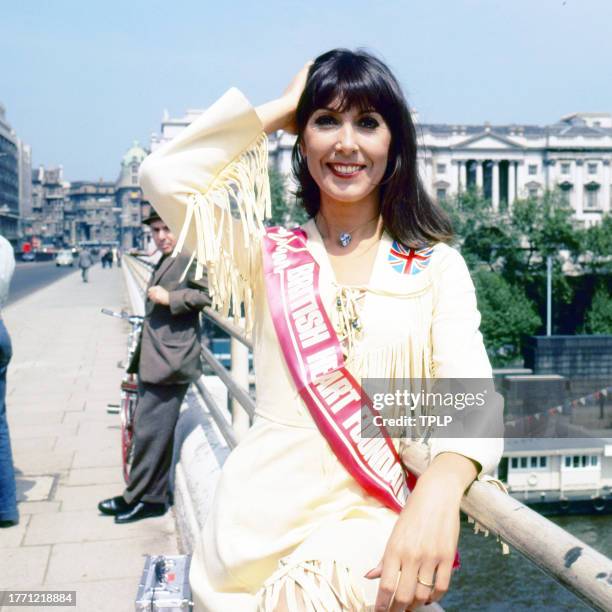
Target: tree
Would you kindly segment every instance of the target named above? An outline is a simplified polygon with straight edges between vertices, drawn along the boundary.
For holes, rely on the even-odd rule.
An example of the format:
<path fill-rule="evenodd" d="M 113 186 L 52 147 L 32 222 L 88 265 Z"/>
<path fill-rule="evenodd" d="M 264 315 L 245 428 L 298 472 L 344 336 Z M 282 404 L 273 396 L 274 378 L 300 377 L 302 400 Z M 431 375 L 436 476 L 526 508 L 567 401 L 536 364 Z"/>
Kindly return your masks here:
<path fill-rule="evenodd" d="M 504 273 L 506 279 L 525 288 L 527 294 L 538 306 L 539 312 L 544 313 L 546 308 L 546 258 L 552 256 L 552 289 L 555 301 L 569 304 L 573 297 L 573 290 L 563 270 L 563 266 L 569 256 L 575 263 L 581 248 L 580 235 L 572 219 L 573 211 L 558 189 L 546 192 L 541 198 L 530 198 L 516 201 L 513 206 L 510 219 L 512 227 L 521 246 L 507 263 Z"/>
<path fill-rule="evenodd" d="M 577 231 L 572 221 L 573 210 L 563 198 L 560 192 L 556 191 L 547 192 L 540 198 L 530 198 L 516 201 L 513 206 L 509 221 L 512 229 L 521 247 L 516 254 L 515 269 L 510 271 L 528 282 L 542 273 L 547 255 L 559 259 L 561 250 L 565 250 L 574 255 L 580 248 Z"/>
<path fill-rule="evenodd" d="M 521 356 L 521 342 L 524 337 L 533 334 L 541 324 L 541 320 L 533 304 L 520 286 L 512 285 L 497 273 L 484 269 L 479 269 L 473 275 L 477 294 L 478 306 L 482 317 L 480 329 L 494 366 L 502 366 L 517 361 Z"/>
<path fill-rule="evenodd" d="M 599 224 L 595 224 L 586 229 L 581 231 L 578 237 L 584 255 L 581 259 L 582 267 L 587 271 L 598 274 L 612 273 L 612 216 L 607 212 L 602 218 Z"/>
<path fill-rule="evenodd" d="M 293 196 L 293 204 L 289 204 L 287 181 L 285 177 L 275 169 L 270 169 L 269 174 L 272 214 L 268 224 L 273 226 L 277 225 L 290 227 L 304 223 L 308 218 L 307 214 L 296 198 Z"/>
<path fill-rule="evenodd" d="M 501 216 L 493 211 L 490 201 L 486 199 L 477 191 L 471 189 L 457 195 L 454 199 L 443 204 L 452 221 L 455 232 L 458 238 L 463 256 L 470 267 L 475 267 L 485 263 L 490 270 L 503 270 L 507 260 L 519 246 L 518 239 L 513 231 L 507 216 Z"/>
<path fill-rule="evenodd" d="M 492 211 L 491 203 L 476 192 L 470 191 L 461 194 L 447 207 L 458 235 L 462 254 L 471 268 L 486 265 L 488 269 L 501 275 L 511 286 L 521 288 L 527 297 L 535 303 L 539 312 L 543 314 L 546 309 L 546 258 L 550 255 L 553 259 L 553 292 L 557 303 L 571 303 L 573 290 L 562 269 L 568 254 L 575 260 L 581 248 L 580 236 L 572 221 L 573 212 L 558 190 L 545 193 L 541 198 L 531 198 L 515 201 L 510 213 L 502 214 Z"/>
<path fill-rule="evenodd" d="M 612 334 L 612 296 L 608 287 L 603 283 L 598 286 L 595 292 L 589 309 L 586 314 L 585 319 L 584 332 L 592 334 Z"/>

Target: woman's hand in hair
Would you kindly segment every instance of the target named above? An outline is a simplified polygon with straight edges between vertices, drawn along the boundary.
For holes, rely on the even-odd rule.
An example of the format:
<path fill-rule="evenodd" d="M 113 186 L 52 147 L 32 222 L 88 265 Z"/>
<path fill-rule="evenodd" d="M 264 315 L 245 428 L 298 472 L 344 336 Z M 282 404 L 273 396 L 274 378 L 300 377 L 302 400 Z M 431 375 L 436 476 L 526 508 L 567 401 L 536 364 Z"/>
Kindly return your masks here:
<path fill-rule="evenodd" d="M 364 576 L 370 579 L 381 578 L 374 611 L 404 612 L 429 602 L 440 600 L 449 588 L 459 535 L 460 523 L 460 504 L 464 492 L 476 475 L 477 469 L 471 460 L 458 454 L 446 452 L 438 455 L 419 479 L 397 520 L 386 547 L 382 561 Z M 416 580 L 418 576 L 422 582 L 434 584 L 433 589 Z"/>
<path fill-rule="evenodd" d="M 286 125 L 283 129 L 288 132 L 294 134 L 297 132 L 295 124 L 295 114 L 299 100 L 303 92 L 307 82 L 310 69 L 314 62 L 311 60 L 306 63 L 294 77 L 283 93 L 283 97 L 287 100 L 289 105 L 292 109 L 292 113 L 291 122 Z"/>
<path fill-rule="evenodd" d="M 255 109 L 264 127 L 264 131 L 268 134 L 281 129 L 289 133 L 296 134 L 295 117 L 298 102 L 306 84 L 309 70 L 313 62 L 309 60 L 294 77 L 280 98 L 264 104 Z"/>

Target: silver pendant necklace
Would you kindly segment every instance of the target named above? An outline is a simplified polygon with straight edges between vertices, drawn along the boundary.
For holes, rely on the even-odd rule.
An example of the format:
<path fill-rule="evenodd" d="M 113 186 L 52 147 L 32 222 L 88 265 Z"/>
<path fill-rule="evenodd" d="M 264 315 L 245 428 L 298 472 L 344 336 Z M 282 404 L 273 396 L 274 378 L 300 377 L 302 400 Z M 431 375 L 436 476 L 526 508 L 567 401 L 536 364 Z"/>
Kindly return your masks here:
<path fill-rule="evenodd" d="M 338 238 L 340 246 L 345 247 L 347 247 L 350 243 L 352 239 L 352 237 L 351 233 L 345 232 L 341 232 Z"/>
<path fill-rule="evenodd" d="M 380 215 L 378 215 L 363 224 L 358 226 L 349 232 L 343 231 L 338 234 L 337 242 L 341 247 L 345 248 L 349 245 L 352 240 L 352 234 L 356 231 L 366 226 L 375 220 L 379 218 Z M 319 211 L 319 214 L 324 221 L 325 221 L 326 229 L 330 228 L 323 215 Z"/>

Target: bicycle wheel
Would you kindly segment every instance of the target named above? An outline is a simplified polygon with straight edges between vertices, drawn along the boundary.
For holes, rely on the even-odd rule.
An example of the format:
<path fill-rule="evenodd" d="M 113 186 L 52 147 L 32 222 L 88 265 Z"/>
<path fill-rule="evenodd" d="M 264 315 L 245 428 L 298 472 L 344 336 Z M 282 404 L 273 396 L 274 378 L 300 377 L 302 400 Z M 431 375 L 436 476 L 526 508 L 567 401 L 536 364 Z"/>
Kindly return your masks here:
<path fill-rule="evenodd" d="M 133 427 L 134 415 L 138 396 L 137 387 L 129 382 L 122 383 L 121 404 L 121 445 L 123 474 L 124 480 L 127 484 L 129 477 L 129 472 L 131 467 L 133 456 Z"/>

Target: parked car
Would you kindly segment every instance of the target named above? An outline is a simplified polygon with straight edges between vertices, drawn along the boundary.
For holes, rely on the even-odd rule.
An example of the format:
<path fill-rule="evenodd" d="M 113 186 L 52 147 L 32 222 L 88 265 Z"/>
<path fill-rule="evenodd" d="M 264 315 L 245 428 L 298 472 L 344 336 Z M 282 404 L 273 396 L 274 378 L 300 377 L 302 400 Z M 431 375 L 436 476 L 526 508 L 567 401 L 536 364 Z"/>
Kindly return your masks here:
<path fill-rule="evenodd" d="M 21 260 L 25 262 L 31 262 L 36 260 L 36 257 L 34 253 L 30 251 L 31 252 L 26 252 L 21 254 Z"/>
<path fill-rule="evenodd" d="M 74 260 L 73 255 L 71 250 L 67 249 L 64 249 L 57 252 L 55 259 L 55 263 L 57 267 L 64 266 L 70 266 L 70 267 L 74 266 Z"/>

